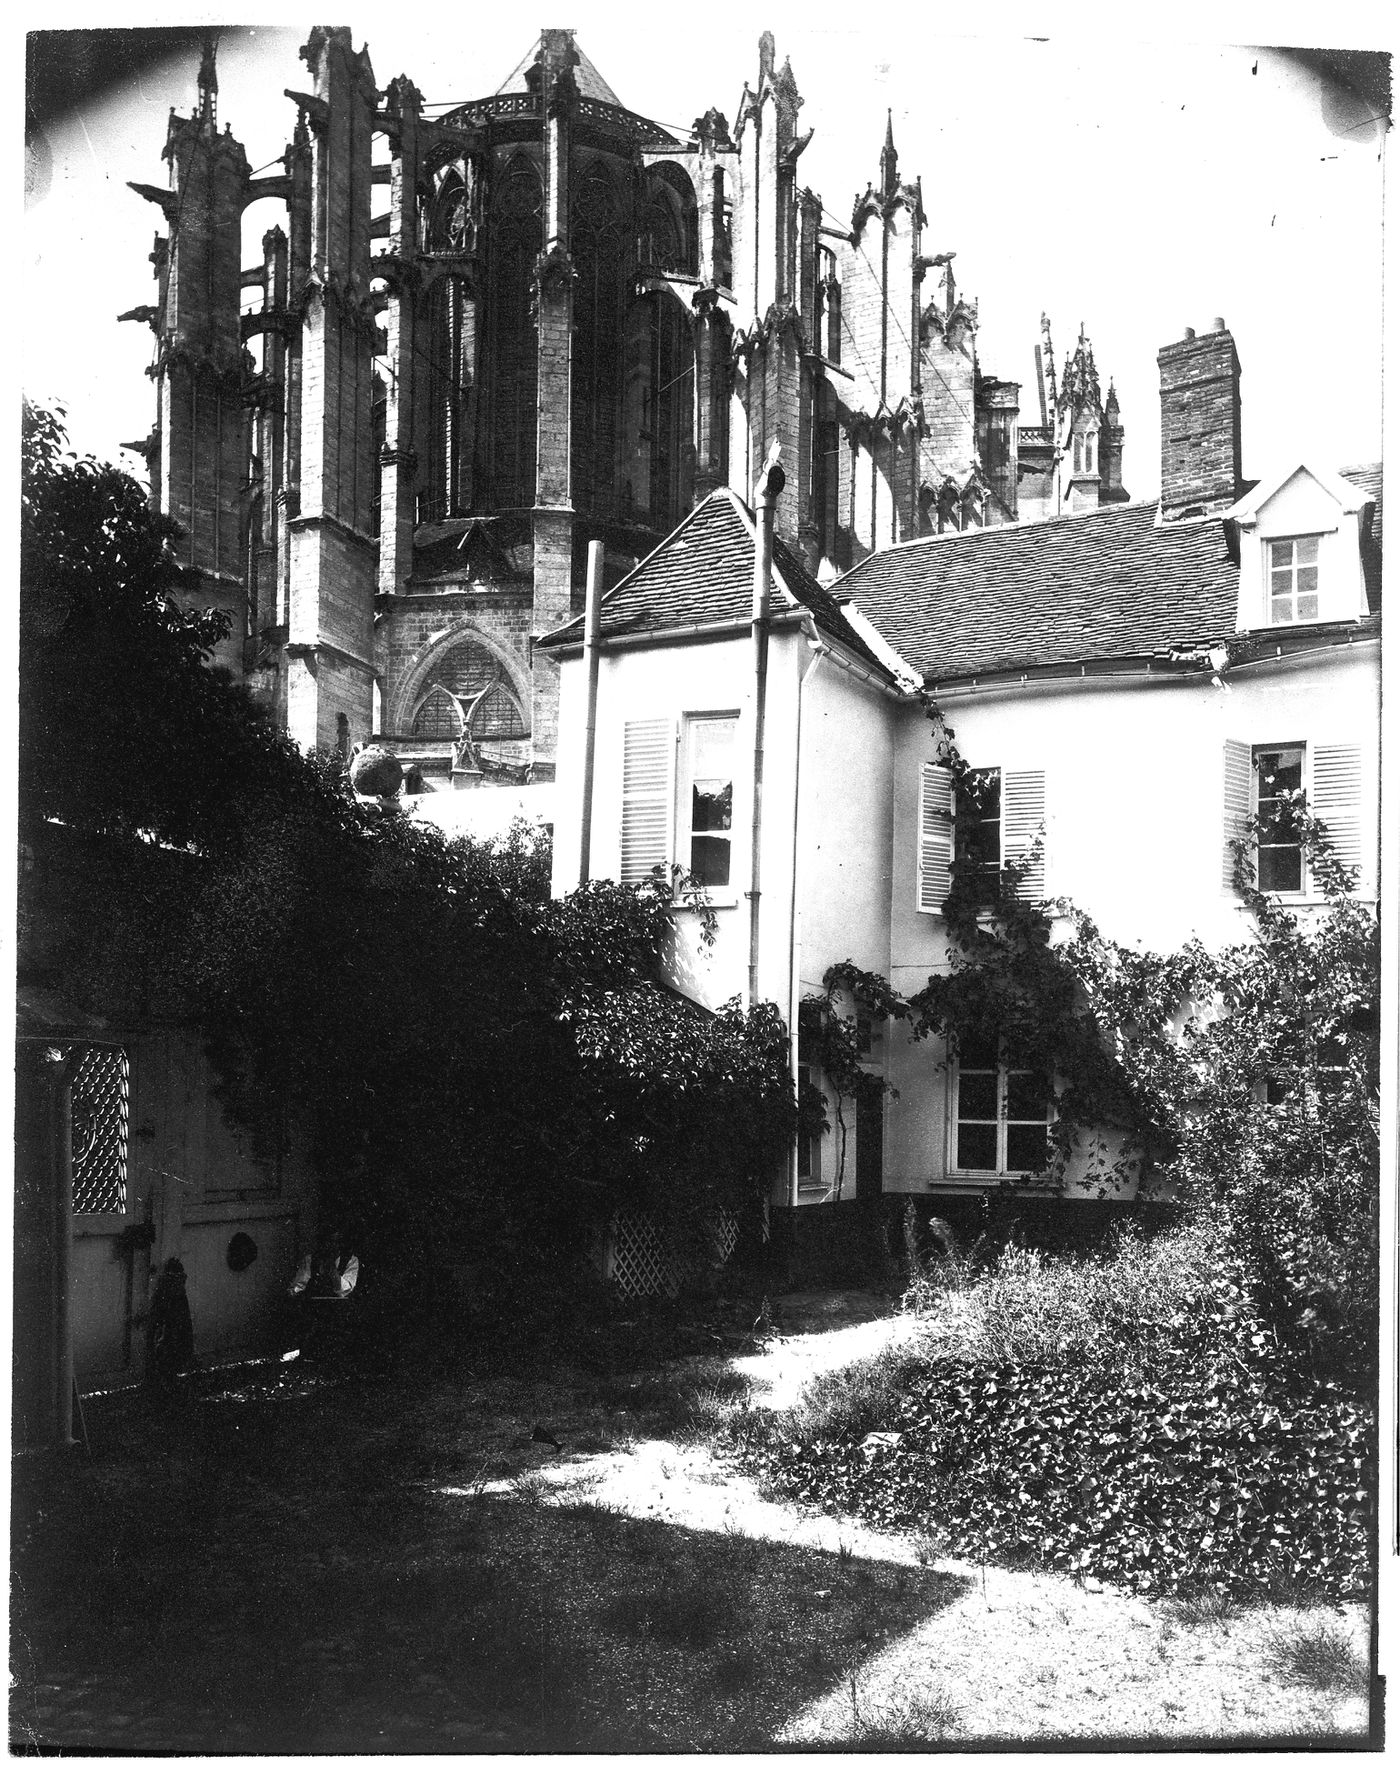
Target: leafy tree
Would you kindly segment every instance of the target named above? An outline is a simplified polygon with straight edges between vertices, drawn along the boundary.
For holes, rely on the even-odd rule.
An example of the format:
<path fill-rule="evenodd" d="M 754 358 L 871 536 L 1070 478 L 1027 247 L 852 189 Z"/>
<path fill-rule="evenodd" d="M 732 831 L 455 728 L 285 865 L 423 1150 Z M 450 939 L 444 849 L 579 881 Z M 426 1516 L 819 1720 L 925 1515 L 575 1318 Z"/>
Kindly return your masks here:
<path fill-rule="evenodd" d="M 587 1296 L 590 1255 L 601 1223 L 626 1205 L 686 1227 L 720 1204 L 754 1200 L 787 1149 L 795 1119 L 783 1027 L 774 1010 L 704 1012 L 659 985 L 676 887 L 668 877 L 637 889 L 595 884 L 551 902 L 547 839 L 522 827 L 498 844 L 456 839 L 353 799 L 339 759 L 302 756 L 207 659 L 226 622 L 195 607 L 198 592 L 171 552 L 172 528 L 120 471 L 66 455 L 56 420 L 25 412 L 21 621 L 21 813 L 49 859 L 62 847 L 63 863 L 27 899 L 50 974 L 75 1001 L 137 1019 L 154 1014 L 201 1030 L 231 1112 L 255 1129 L 278 1130 L 291 1113 L 310 1153 L 327 1218 L 353 1230 L 408 1319 L 433 1300 L 459 1311 L 463 1297 L 567 1305 Z"/>

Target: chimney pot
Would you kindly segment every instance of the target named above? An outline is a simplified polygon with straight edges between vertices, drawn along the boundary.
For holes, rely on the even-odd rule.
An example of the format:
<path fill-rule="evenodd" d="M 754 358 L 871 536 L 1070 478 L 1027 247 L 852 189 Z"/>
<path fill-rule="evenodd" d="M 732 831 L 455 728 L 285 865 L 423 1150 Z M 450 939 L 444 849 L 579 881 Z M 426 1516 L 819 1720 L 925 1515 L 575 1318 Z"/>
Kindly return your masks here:
<path fill-rule="evenodd" d="M 1217 316 L 1212 320 L 1211 329 L 1211 333 L 1222 333 L 1226 331 L 1226 325 L 1223 317 Z"/>
<path fill-rule="evenodd" d="M 1195 340 L 1196 332 L 1192 326 L 1186 326 L 1183 332 L 1183 339 L 1187 341 Z"/>

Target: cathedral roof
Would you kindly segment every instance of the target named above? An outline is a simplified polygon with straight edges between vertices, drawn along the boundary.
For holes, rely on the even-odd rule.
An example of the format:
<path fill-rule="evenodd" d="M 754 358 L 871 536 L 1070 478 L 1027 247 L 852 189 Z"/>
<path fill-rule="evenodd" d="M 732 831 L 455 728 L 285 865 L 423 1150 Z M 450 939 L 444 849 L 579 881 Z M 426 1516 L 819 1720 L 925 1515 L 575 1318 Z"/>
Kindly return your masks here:
<path fill-rule="evenodd" d="M 578 59 L 574 69 L 575 82 L 582 98 L 595 100 L 620 109 L 627 109 L 574 38 L 573 47 Z M 529 91 L 526 75 L 539 59 L 543 39 L 537 36 L 526 54 L 495 91 L 498 95 L 522 93 Z"/>
<path fill-rule="evenodd" d="M 1030 524 L 929 536 L 874 554 L 834 584 L 832 592 L 851 602 L 929 683 L 1088 662 L 1147 657 L 1235 634 L 1240 573 L 1218 516 L 1159 526 L 1156 500 L 1101 508 Z M 1379 604 L 1378 552 L 1372 543 L 1363 552 L 1371 606 Z M 1347 477 L 1379 496 L 1379 466 Z"/>
<path fill-rule="evenodd" d="M 660 546 L 604 596 L 599 617 L 603 640 L 621 640 L 662 632 L 685 632 L 701 627 L 746 627 L 751 619 L 756 524 L 751 510 L 727 487 L 707 496 Z M 829 639 L 894 681 L 890 669 L 782 538 L 774 538 L 772 612 L 775 618 L 806 609 Z M 582 615 L 547 636 L 545 645 L 566 648 L 583 643 Z"/>

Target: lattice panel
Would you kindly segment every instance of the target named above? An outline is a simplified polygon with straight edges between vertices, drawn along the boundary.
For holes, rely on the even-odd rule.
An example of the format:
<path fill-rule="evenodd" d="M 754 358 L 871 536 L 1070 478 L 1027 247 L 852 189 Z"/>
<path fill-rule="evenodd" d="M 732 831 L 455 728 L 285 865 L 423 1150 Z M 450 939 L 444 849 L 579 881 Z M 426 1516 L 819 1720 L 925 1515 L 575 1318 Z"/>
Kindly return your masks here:
<path fill-rule="evenodd" d="M 73 1211 L 78 1214 L 125 1213 L 127 1194 L 129 1098 L 129 1062 L 124 1049 L 95 1046 L 85 1051 L 75 1076 L 72 1092 L 72 1183 Z"/>
<path fill-rule="evenodd" d="M 678 1257 L 646 1216 L 621 1215 L 614 1220 L 611 1279 L 620 1297 L 625 1299 L 658 1294 L 674 1296 L 684 1282 L 704 1275 L 708 1269 L 721 1267 L 733 1253 L 740 1233 L 738 1216 L 729 1210 L 703 1222 L 701 1247 L 693 1255 Z"/>
<path fill-rule="evenodd" d="M 716 1264 L 721 1265 L 727 1262 L 737 1245 L 740 1229 L 738 1216 L 731 1211 L 726 1210 L 707 1223 L 712 1237 Z"/>
<path fill-rule="evenodd" d="M 622 1214 L 614 1221 L 611 1277 L 618 1294 L 626 1299 L 655 1294 L 675 1295 L 680 1284 L 673 1255 L 647 1217 Z"/>

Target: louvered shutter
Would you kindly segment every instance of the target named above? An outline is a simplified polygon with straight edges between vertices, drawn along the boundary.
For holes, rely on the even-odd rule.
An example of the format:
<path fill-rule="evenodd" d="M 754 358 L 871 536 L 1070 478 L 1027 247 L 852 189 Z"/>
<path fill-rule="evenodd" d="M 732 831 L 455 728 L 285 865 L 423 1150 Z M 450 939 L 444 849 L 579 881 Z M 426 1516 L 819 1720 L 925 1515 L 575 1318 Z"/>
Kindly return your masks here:
<path fill-rule="evenodd" d="M 1247 839 L 1251 807 L 1252 751 L 1248 743 L 1227 739 L 1224 744 L 1222 878 L 1222 891 L 1234 896 L 1236 858 L 1232 844 Z"/>
<path fill-rule="evenodd" d="M 952 784 L 950 772 L 937 764 L 922 764 L 920 771 L 919 835 L 916 899 L 917 911 L 939 914 L 952 886 L 950 869 L 953 833 L 951 806 Z"/>
<path fill-rule="evenodd" d="M 620 863 L 619 879 L 625 884 L 645 882 L 656 865 L 670 862 L 671 769 L 674 757 L 674 722 L 668 719 L 629 720 L 624 723 L 624 750 Z"/>
<path fill-rule="evenodd" d="M 1007 864 L 1029 853 L 1039 838 L 1042 845 L 1038 856 L 1029 866 L 1018 887 L 1018 896 L 1033 900 L 1043 898 L 1045 891 L 1045 859 L 1044 836 L 1046 820 L 1045 781 L 1044 770 L 1002 771 L 1001 798 L 1003 863 Z"/>
<path fill-rule="evenodd" d="M 1328 837 L 1341 864 L 1363 873 L 1366 866 L 1362 822 L 1363 757 L 1360 747 L 1349 745 L 1316 745 L 1312 752 L 1312 814 L 1326 825 Z"/>

